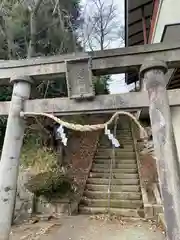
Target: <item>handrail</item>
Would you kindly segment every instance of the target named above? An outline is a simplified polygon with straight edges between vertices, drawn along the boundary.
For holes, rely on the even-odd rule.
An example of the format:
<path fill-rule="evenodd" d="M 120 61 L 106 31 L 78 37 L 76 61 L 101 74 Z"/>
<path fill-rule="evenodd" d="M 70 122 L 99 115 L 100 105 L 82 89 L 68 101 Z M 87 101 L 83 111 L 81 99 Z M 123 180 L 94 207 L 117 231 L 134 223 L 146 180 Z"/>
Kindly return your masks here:
<path fill-rule="evenodd" d="M 110 165 L 110 172 L 108 186 L 108 213 L 110 213 L 110 208 L 111 192 L 111 185 L 113 174 L 113 167 L 115 163 L 115 147 L 116 146 L 112 145 L 112 151 Z M 117 127 L 117 122 L 119 118 L 119 117 L 118 115 L 115 119 L 114 124 L 114 130 L 113 132 L 115 137 L 116 137 Z"/>

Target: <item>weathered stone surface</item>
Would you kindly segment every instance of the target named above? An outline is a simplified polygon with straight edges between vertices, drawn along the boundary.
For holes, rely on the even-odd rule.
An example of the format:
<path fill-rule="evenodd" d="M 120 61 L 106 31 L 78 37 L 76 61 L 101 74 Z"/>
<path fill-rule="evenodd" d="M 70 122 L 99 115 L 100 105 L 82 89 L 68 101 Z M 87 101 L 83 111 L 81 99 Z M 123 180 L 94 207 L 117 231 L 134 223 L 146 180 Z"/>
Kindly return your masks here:
<path fill-rule="evenodd" d="M 20 168 L 17 186 L 16 203 L 14 213 L 14 222 L 17 222 L 28 219 L 31 215 L 33 208 L 33 198 L 34 194 L 33 194 L 27 190 L 27 189 L 25 186 L 26 183 L 32 178 L 33 174 L 30 170 L 31 169 L 26 169 Z"/>
<path fill-rule="evenodd" d="M 180 49 L 177 43 L 173 44 L 157 43 L 159 44 L 141 45 L 135 46 L 127 48 L 113 49 L 109 50 L 101 51 L 90 52 L 89 54 L 92 58 L 92 70 L 94 75 L 104 75 L 122 73 L 129 71 L 134 71 L 135 69 L 139 69 L 146 59 L 157 59 L 164 60 L 168 64 L 168 68 L 179 68 L 179 55 Z M 61 76 L 65 74 L 66 70 L 66 60 L 75 60 L 79 59 L 84 58 L 84 53 L 80 53 L 76 54 L 68 54 L 59 56 L 47 57 L 45 58 L 43 57 L 35 59 L 34 58 L 25 60 L 26 59 L 21 60 L 1 61 L 0 64 L 1 73 L 0 77 L 1 81 L 1 84 L 9 84 L 7 79 L 13 76 L 21 75 L 23 71 L 25 76 L 31 76 L 37 80 L 44 80 L 42 81 L 53 79 L 54 75 L 57 76 Z"/>
<path fill-rule="evenodd" d="M 154 144 L 152 138 L 152 132 L 151 127 L 147 126 L 149 127 L 145 127 L 145 129 L 148 135 L 148 140 L 145 142 L 141 142 L 139 143 L 140 155 L 141 153 L 140 162 L 141 180 L 144 186 L 147 187 L 151 186 L 154 183 L 158 181 L 158 176 L 157 171 L 156 160 L 154 150 Z"/>

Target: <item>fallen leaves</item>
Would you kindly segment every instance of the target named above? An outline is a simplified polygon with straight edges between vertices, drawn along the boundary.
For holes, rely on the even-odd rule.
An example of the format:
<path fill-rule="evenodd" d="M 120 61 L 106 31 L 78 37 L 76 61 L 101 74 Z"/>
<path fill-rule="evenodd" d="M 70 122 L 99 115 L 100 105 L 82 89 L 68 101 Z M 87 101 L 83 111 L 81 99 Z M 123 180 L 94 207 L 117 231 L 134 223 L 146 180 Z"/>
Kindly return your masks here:
<path fill-rule="evenodd" d="M 62 224 L 52 223 L 54 224 L 50 224 L 48 227 L 44 228 L 40 228 L 37 232 L 33 233 L 29 233 L 26 235 L 21 237 L 20 240 L 39 240 L 42 235 L 48 234 L 49 231 L 56 226 L 60 226 Z"/>
<path fill-rule="evenodd" d="M 122 220 L 120 216 L 113 215 L 107 214 L 101 214 L 97 215 L 94 215 L 90 216 L 90 220 L 95 220 L 106 221 L 113 222 L 115 221 L 121 224 L 121 225 L 125 225 L 126 222 Z"/>

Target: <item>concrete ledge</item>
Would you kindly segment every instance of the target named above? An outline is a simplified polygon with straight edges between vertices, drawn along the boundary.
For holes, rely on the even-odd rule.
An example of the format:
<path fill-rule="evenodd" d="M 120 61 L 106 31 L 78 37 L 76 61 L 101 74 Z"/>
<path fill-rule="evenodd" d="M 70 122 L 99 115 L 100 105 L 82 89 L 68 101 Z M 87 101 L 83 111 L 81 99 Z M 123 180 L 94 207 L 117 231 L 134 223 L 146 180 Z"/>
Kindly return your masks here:
<path fill-rule="evenodd" d="M 155 182 L 152 186 L 152 190 L 156 200 L 156 202 L 158 205 L 162 205 L 162 202 L 159 190 L 158 191 L 158 187 L 156 183 Z"/>
<path fill-rule="evenodd" d="M 71 199 L 58 199 L 50 202 L 44 198 L 43 197 L 39 197 L 36 202 L 36 212 L 42 214 L 47 214 L 51 215 L 55 214 L 62 215 L 72 215 L 78 208 L 78 201 L 74 200 L 74 201 L 69 200 Z"/>
<path fill-rule="evenodd" d="M 144 205 L 144 211 L 146 220 L 147 219 L 152 219 L 154 216 L 153 205 L 149 203 L 148 196 L 146 191 L 144 187 L 141 188 L 142 193 L 142 197 Z"/>
<path fill-rule="evenodd" d="M 152 204 L 144 204 L 144 208 L 145 218 L 148 219 L 153 219 L 154 217 L 154 212 Z"/>
<path fill-rule="evenodd" d="M 163 206 L 158 204 L 153 204 L 154 217 L 155 216 L 156 218 L 159 214 L 163 214 L 164 210 L 163 212 Z"/>

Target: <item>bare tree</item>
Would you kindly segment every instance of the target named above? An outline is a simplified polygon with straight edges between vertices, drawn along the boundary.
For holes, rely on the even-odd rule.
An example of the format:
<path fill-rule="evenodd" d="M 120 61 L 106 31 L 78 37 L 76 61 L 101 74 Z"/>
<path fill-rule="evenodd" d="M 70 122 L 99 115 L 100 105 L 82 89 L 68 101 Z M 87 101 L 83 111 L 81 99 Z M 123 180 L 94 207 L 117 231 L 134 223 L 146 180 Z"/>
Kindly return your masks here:
<path fill-rule="evenodd" d="M 113 0 L 86 0 L 86 3 L 82 6 L 84 7 L 83 12 L 81 16 L 82 20 L 82 24 L 79 30 L 79 37 L 81 42 L 83 46 L 84 51 L 91 50 L 91 51 L 98 50 L 103 50 L 112 47 L 119 47 L 123 45 L 124 39 L 123 37 L 124 33 L 124 27 L 119 16 L 120 14 L 116 5 Z M 109 93 L 109 85 L 112 80 L 112 76 L 108 75 L 106 76 L 94 77 L 95 91 L 101 94 L 105 94 Z"/>
<path fill-rule="evenodd" d="M 113 0 L 108 1 L 106 0 L 88 0 L 86 5 L 85 6 L 84 14 L 83 16 L 84 20 L 83 27 L 81 30 L 81 36 L 83 43 L 84 46 L 90 48 L 91 50 L 98 49 L 96 48 L 103 50 L 108 47 L 111 43 L 119 38 L 122 44 L 123 40 L 123 33 L 124 29 L 122 25 L 118 19 L 118 11 L 116 6 L 113 1 Z"/>

